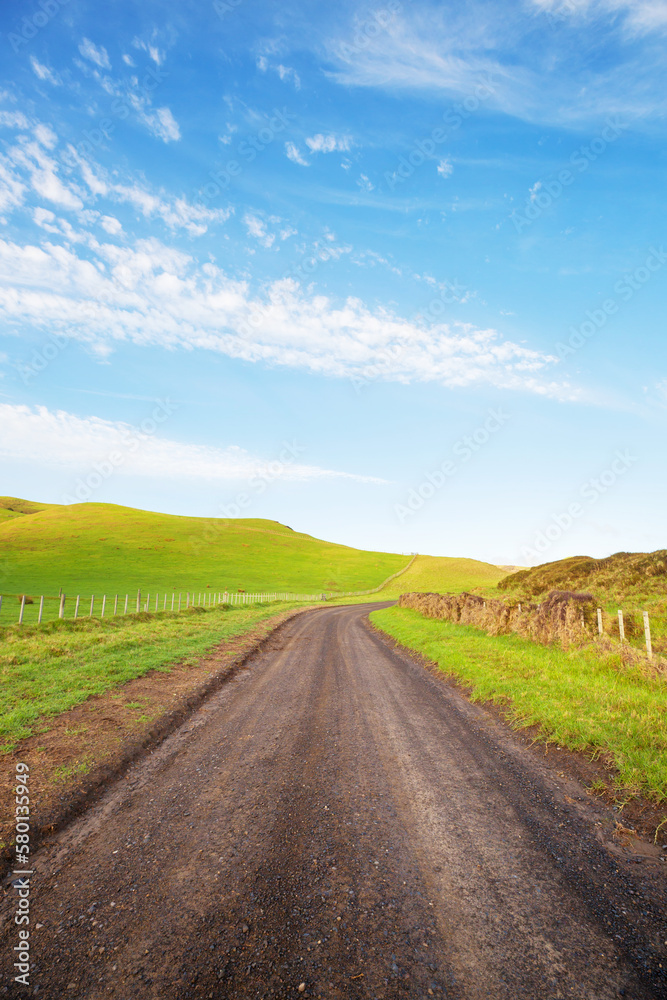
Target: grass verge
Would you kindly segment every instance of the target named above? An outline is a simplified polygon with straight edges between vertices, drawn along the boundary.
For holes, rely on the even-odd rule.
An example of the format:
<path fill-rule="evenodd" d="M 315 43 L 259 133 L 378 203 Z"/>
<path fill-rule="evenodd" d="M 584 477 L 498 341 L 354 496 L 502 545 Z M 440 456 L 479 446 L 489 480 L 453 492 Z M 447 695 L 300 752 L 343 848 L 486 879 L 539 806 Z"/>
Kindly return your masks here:
<path fill-rule="evenodd" d="M 249 631 L 266 619 L 302 605 L 275 603 L 232 608 L 221 605 L 209 611 L 196 607 L 180 613 L 142 613 L 121 618 L 64 620 L 30 628 L 13 626 L 0 631 L 0 753 L 7 753 L 21 740 L 31 735 L 36 720 L 62 713 L 90 698 L 142 676 L 152 670 L 168 672 L 177 664 L 194 666 L 202 655 L 217 644 L 228 641 Z"/>
<path fill-rule="evenodd" d="M 507 718 L 515 728 L 536 726 L 544 739 L 603 760 L 615 770 L 615 790 L 618 795 L 641 795 L 662 806 L 667 802 L 667 684 L 663 678 L 647 676 L 636 666 L 623 664 L 617 654 L 601 656 L 596 649 L 567 651 L 555 646 L 545 647 L 516 635 L 490 636 L 476 628 L 428 618 L 412 610 L 394 607 L 373 612 L 370 616 L 372 623 L 399 643 L 419 653 L 469 688 L 472 701 L 491 701 L 501 705 Z"/>

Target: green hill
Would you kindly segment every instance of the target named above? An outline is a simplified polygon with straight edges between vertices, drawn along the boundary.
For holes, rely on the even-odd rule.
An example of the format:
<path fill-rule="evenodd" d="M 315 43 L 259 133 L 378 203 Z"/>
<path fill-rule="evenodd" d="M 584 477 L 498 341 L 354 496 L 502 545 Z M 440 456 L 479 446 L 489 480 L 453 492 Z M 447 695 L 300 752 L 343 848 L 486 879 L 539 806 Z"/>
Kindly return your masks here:
<path fill-rule="evenodd" d="M 471 559 L 454 557 L 437 557 L 418 554 L 407 570 L 381 590 L 371 596 L 347 599 L 359 602 L 373 600 L 387 600 L 396 598 L 403 593 L 412 592 L 458 593 L 464 590 L 472 591 L 496 586 L 505 573 L 501 568 L 491 564 Z"/>
<path fill-rule="evenodd" d="M 0 498 L 0 509 L 6 512 L 0 523 L 0 592 L 4 594 L 57 595 L 61 588 L 69 595 L 151 592 L 237 589 L 305 592 L 359 590 L 376 586 L 409 563 L 408 556 L 366 551 L 322 541 L 270 520 L 181 517 L 108 504 L 90 503 L 63 506 L 33 504 L 13 498 Z"/>
<path fill-rule="evenodd" d="M 498 567 L 488 563 L 466 558 L 440 557 L 418 555 L 410 568 L 379 593 L 378 597 L 390 595 L 395 596 L 411 591 L 444 593 L 468 590 L 496 585 L 503 575 L 503 571 Z"/>
<path fill-rule="evenodd" d="M 36 503 L 13 497 L 0 497 L 0 525 L 5 521 L 46 510 L 60 505 Z"/>

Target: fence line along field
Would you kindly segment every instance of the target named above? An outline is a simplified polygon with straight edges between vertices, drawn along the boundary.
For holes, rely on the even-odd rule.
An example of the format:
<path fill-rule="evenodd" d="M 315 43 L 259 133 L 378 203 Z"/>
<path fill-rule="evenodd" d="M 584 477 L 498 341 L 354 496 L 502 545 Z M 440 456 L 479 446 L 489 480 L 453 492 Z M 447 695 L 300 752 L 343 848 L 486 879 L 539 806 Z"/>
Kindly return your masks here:
<path fill-rule="evenodd" d="M 77 619 L 85 617 L 113 617 L 139 613 L 178 612 L 194 607 L 214 607 L 221 604 L 237 606 L 282 602 L 301 603 L 311 603 L 325 598 L 325 594 L 297 594 L 270 592 L 249 594 L 244 591 L 236 592 L 220 592 L 206 591 L 178 593 L 174 589 L 170 592 L 143 595 L 139 590 L 136 595 L 122 594 L 83 595 L 69 596 L 63 593 L 56 598 L 41 595 L 35 598 L 22 594 L 14 600 L 11 594 L 9 601 L 0 594 L 0 625 L 16 624 L 21 625 L 41 624 L 59 619 Z"/>

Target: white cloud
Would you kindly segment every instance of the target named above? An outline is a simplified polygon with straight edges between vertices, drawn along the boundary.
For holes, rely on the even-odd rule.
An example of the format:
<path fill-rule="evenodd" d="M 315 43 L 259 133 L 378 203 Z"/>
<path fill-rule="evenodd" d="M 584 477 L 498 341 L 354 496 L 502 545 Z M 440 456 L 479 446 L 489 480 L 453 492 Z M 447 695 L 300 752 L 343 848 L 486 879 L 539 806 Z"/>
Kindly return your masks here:
<path fill-rule="evenodd" d="M 291 67 L 287 67 L 283 65 L 277 65 L 277 71 L 281 80 L 281 81 L 290 80 L 293 82 L 295 89 L 299 90 L 301 86 L 300 78 L 297 72 Z"/>
<path fill-rule="evenodd" d="M 260 55 L 257 59 L 256 64 L 258 69 L 262 72 L 266 72 L 268 69 L 268 61 L 265 55 Z"/>
<path fill-rule="evenodd" d="M 481 385 L 528 391 L 560 398 L 572 398 L 572 389 L 545 377 L 556 358 L 504 339 L 498 331 L 456 322 L 411 322 L 385 309 L 371 309 L 355 297 L 337 305 L 323 295 L 306 295 L 297 282 L 289 278 L 270 283 L 261 294 L 251 294 L 246 282 L 232 280 L 211 262 L 200 267 L 192 257 L 154 240 L 139 240 L 132 247 L 90 243 L 80 258 L 73 249 L 55 245 L 21 246 L 0 240 L 0 317 L 9 329 L 32 328 L 61 332 L 99 349 L 108 350 L 117 342 L 214 351 L 251 362 L 282 365 L 332 377 L 362 378 L 371 370 L 387 381 L 434 382 L 451 387 Z M 261 220 L 257 238 L 263 238 Z"/>
<path fill-rule="evenodd" d="M 359 188 L 363 191 L 369 193 L 374 190 L 374 186 L 366 174 L 361 173 L 356 183 Z"/>
<path fill-rule="evenodd" d="M 129 54 L 123 54 L 122 59 L 125 64 L 131 67 L 136 67 L 136 64 L 132 58 Z"/>
<path fill-rule="evenodd" d="M 54 149 L 58 143 L 58 137 L 51 127 L 42 123 L 39 123 L 34 126 L 33 132 L 37 140 L 41 145 L 50 150 Z"/>
<path fill-rule="evenodd" d="M 138 75 L 130 78 L 131 87 L 124 81 L 116 80 L 79 60 L 74 60 L 89 80 L 94 80 L 108 96 L 117 98 L 134 111 L 140 124 L 144 126 L 157 138 L 166 143 L 179 140 L 181 136 L 180 128 L 169 107 L 164 106 L 153 109 L 153 94 L 144 86 L 140 86 Z M 135 40 L 135 47 L 144 48 L 159 65 L 163 58 L 162 54 L 154 46 Z M 134 65 L 130 56 L 122 57 L 127 65 Z"/>
<path fill-rule="evenodd" d="M 85 37 L 79 47 L 79 51 L 82 56 L 95 64 L 102 69 L 111 69 L 111 66 L 107 51 L 103 46 L 96 47 L 93 42 Z"/>
<path fill-rule="evenodd" d="M 439 161 L 437 168 L 437 173 L 444 178 L 451 176 L 453 172 L 453 165 L 450 160 L 443 159 Z"/>
<path fill-rule="evenodd" d="M 271 247 L 275 241 L 275 235 L 267 233 L 266 225 L 263 221 L 247 212 L 243 220 L 249 234 L 260 242 L 267 249 Z"/>
<path fill-rule="evenodd" d="M 291 161 L 302 166 L 310 166 L 310 163 L 304 159 L 296 145 L 292 142 L 285 142 L 286 155 Z"/>
<path fill-rule="evenodd" d="M 597 18 L 611 14 L 620 14 L 624 17 L 623 28 L 631 34 L 646 34 L 654 31 L 663 32 L 667 29 L 667 2 L 663 0 L 530 0 L 534 7 L 554 15 L 560 20 L 574 19 L 578 17 Z"/>
<path fill-rule="evenodd" d="M 55 159 L 47 155 L 43 147 L 50 148 L 57 139 L 49 126 L 37 126 L 34 130 L 37 141 L 22 141 L 8 150 L 8 158 L 15 167 L 22 168 L 29 177 L 30 186 L 41 197 L 61 207 L 74 210 L 84 208 L 79 192 L 72 186 L 62 180 L 59 175 L 60 165 Z"/>
<path fill-rule="evenodd" d="M 322 152 L 327 153 L 338 151 L 349 151 L 351 143 L 351 137 L 347 136 L 337 137 L 332 134 L 327 135 L 321 134 L 317 134 L 304 140 L 312 153 Z"/>
<path fill-rule="evenodd" d="M 202 204 L 193 204 L 183 197 L 171 198 L 161 192 L 157 194 L 150 191 L 136 182 L 124 183 L 112 179 L 99 167 L 82 158 L 73 147 L 69 147 L 68 156 L 79 168 L 84 182 L 92 195 L 104 197 L 116 202 L 130 204 L 146 218 L 159 216 L 171 230 L 184 229 L 192 236 L 203 235 L 211 224 L 224 222 L 231 216 L 231 209 L 210 209 Z"/>
<path fill-rule="evenodd" d="M 101 217 L 100 224 L 107 233 L 111 235 L 117 235 L 122 232 L 122 225 L 118 219 L 111 216 L 106 215 Z"/>
<path fill-rule="evenodd" d="M 145 51 L 154 62 L 159 66 L 161 65 L 164 60 L 165 54 L 155 45 L 135 37 L 132 44 L 136 49 Z"/>
<path fill-rule="evenodd" d="M 36 224 L 45 228 L 48 224 L 52 226 L 56 219 L 55 213 L 42 207 L 36 207 L 33 212 L 33 218 Z M 57 231 L 54 226 L 53 231 Z"/>
<path fill-rule="evenodd" d="M 34 72 L 40 80 L 46 81 L 55 86 L 59 86 L 61 82 L 59 77 L 55 74 L 52 71 L 48 66 L 41 64 L 35 56 L 31 54 L 30 59 L 30 63 Z"/>
<path fill-rule="evenodd" d="M 26 130 L 30 127 L 29 122 L 25 115 L 21 112 L 15 111 L 8 111 L 2 110 L 0 113 L 0 127 L 22 129 Z"/>
<path fill-rule="evenodd" d="M 364 45 L 353 42 L 360 34 L 355 23 L 342 35 L 332 35 L 324 41 L 333 67 L 329 76 L 346 87 L 370 87 L 392 92 L 423 92 L 439 99 L 469 101 L 475 110 L 498 110 L 527 121 L 581 128 L 612 114 L 633 118 L 664 113 L 667 108 L 664 81 L 664 54 L 649 37 L 640 49 L 641 36 L 667 27 L 667 0 L 526 0 L 526 4 L 497 5 L 473 0 L 461 5 L 404 6 L 375 37 L 364 37 Z M 541 10 L 554 17 L 556 11 L 572 10 L 569 20 L 574 30 L 585 16 L 595 18 L 596 50 L 606 56 L 595 64 L 584 56 L 588 45 L 578 46 L 569 32 L 555 32 L 549 23 L 536 24 L 536 17 L 526 17 L 526 5 L 534 12 Z M 619 52 L 618 43 L 629 42 L 632 47 Z"/>
<path fill-rule="evenodd" d="M 167 107 L 156 108 L 154 112 L 148 110 L 137 103 L 136 109 L 141 122 L 146 125 L 155 137 L 160 139 L 164 142 L 175 141 L 180 140 L 181 136 L 179 125 L 174 118 L 171 110 Z"/>
<path fill-rule="evenodd" d="M 8 162 L 0 159 L 0 218 L 2 218 L 2 213 L 13 210 L 21 206 L 23 203 L 26 190 L 26 186 L 11 168 Z"/>
<path fill-rule="evenodd" d="M 123 475 L 217 481 L 246 480 L 254 476 L 297 481 L 340 478 L 369 483 L 385 484 L 385 480 L 290 462 L 280 463 L 254 456 L 238 446 L 222 448 L 183 443 L 154 433 L 149 434 L 124 422 L 113 422 L 94 416 L 81 417 L 64 411 L 51 411 L 42 405 L 34 408 L 23 405 L 0 404 L 0 453 L 4 458 L 69 469 L 78 474 L 94 471 L 96 464 Z M 170 403 L 163 407 L 158 404 L 153 408 L 167 426 Z"/>

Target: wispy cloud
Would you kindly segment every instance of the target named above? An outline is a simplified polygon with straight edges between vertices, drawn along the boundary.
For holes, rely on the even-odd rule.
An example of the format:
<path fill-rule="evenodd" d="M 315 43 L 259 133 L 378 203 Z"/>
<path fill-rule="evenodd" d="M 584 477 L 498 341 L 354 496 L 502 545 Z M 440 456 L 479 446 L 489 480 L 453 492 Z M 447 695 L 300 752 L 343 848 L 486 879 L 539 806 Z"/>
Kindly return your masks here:
<path fill-rule="evenodd" d="M 303 157 L 295 143 L 290 141 L 285 143 L 286 156 L 293 162 L 302 166 L 310 166 L 310 163 Z"/>
<path fill-rule="evenodd" d="M 157 66 L 161 66 L 164 61 L 165 53 L 159 49 L 157 45 L 151 42 L 135 37 L 132 43 L 135 48 L 146 52 Z"/>
<path fill-rule="evenodd" d="M 40 80 L 48 82 L 55 86 L 59 86 L 61 83 L 59 76 L 52 71 L 49 67 L 41 63 L 34 55 L 30 55 L 30 64 L 35 74 Z"/>
<path fill-rule="evenodd" d="M 275 241 L 275 235 L 267 233 L 266 224 L 257 217 L 247 212 L 243 220 L 249 235 L 256 239 L 267 249 L 271 247 Z"/>
<path fill-rule="evenodd" d="M 124 182 L 110 176 L 102 168 L 80 156 L 74 148 L 70 146 L 67 151 L 68 162 L 77 166 L 81 173 L 82 180 L 85 187 L 82 192 L 85 198 L 86 187 L 92 202 L 100 196 L 119 203 L 130 204 L 146 218 L 160 217 L 171 230 L 184 229 L 192 236 L 202 236 L 211 224 L 224 222 L 231 216 L 231 209 L 212 209 L 202 204 L 193 204 L 183 197 L 172 197 L 163 192 L 154 192 L 136 180 L 130 179 Z"/>
<path fill-rule="evenodd" d="M 351 136 L 338 136 L 331 134 L 326 135 L 319 133 L 311 137 L 306 138 L 305 142 L 312 153 L 330 153 L 336 151 L 349 151 L 351 144 Z"/>
<path fill-rule="evenodd" d="M 79 51 L 82 56 L 95 64 L 102 69 L 111 70 L 111 65 L 107 51 L 103 46 L 97 47 L 89 38 L 84 38 L 82 42 L 79 46 Z"/>
<path fill-rule="evenodd" d="M 301 87 L 301 81 L 299 75 L 293 67 L 289 67 L 279 64 L 277 67 L 277 71 L 279 76 L 282 81 L 291 81 L 298 91 Z"/>
<path fill-rule="evenodd" d="M 382 379 L 401 382 L 435 382 L 452 387 L 487 385 L 571 399 L 574 391 L 546 376 L 556 359 L 503 338 L 498 331 L 460 323 L 412 322 L 386 309 L 371 309 L 356 297 L 337 304 L 325 296 L 306 294 L 295 280 L 283 279 L 269 283 L 261 294 L 252 294 L 246 282 L 232 280 L 212 262 L 199 266 L 194 258 L 150 238 L 125 247 L 88 240 L 84 253 L 51 244 L 21 246 L 0 241 L 0 315 L 11 329 L 26 327 L 63 331 L 104 355 L 118 342 L 214 351 L 251 362 L 286 366 L 332 377 L 363 377 L 370 367 L 379 366 Z M 262 240 L 265 227 L 250 216 L 245 223 Z"/>
<path fill-rule="evenodd" d="M 100 462 L 110 463 L 110 455 L 117 459 L 111 464 L 118 474 L 155 478 L 172 478 L 215 481 L 246 480 L 256 475 L 294 481 L 345 479 L 368 483 L 384 484 L 385 480 L 303 464 L 271 462 L 234 445 L 223 448 L 184 443 L 154 434 L 149 435 L 127 423 L 107 420 L 94 416 L 80 416 L 60 410 L 52 411 L 43 406 L 0 404 L 0 453 L 4 458 L 84 472 Z"/>
<path fill-rule="evenodd" d="M 166 143 L 179 140 L 181 136 L 180 128 L 171 111 L 168 107 L 161 107 L 154 110 L 148 110 L 143 103 L 137 101 L 135 109 L 141 122 L 146 125 L 153 135 Z"/>
<path fill-rule="evenodd" d="M 473 0 L 470 4 L 403 8 L 376 37 L 366 39 L 362 48 L 349 43 L 355 26 L 323 41 L 331 63 L 330 77 L 344 86 L 382 89 L 386 91 L 424 93 L 435 98 L 456 101 L 472 100 L 479 86 L 490 88 L 482 106 L 528 121 L 582 127 L 613 113 L 634 117 L 661 114 L 666 110 L 664 59 L 648 38 L 640 52 L 625 42 L 642 42 L 638 37 L 664 31 L 667 24 L 667 2 L 657 0 L 525 0 L 533 14 L 562 12 L 566 25 L 577 31 L 584 19 L 595 18 L 600 37 L 597 48 L 605 56 L 578 62 L 568 33 L 556 32 L 546 18 L 540 27 L 539 45 L 535 45 L 536 18 L 526 18 L 526 6 L 506 7 Z"/>
<path fill-rule="evenodd" d="M 633 35 L 642 35 L 654 32 L 667 32 L 667 2 L 663 0 L 530 0 L 531 4 L 538 9 L 558 16 L 559 20 L 582 18 L 591 19 L 618 15 L 622 16 L 622 29 Z"/>
<path fill-rule="evenodd" d="M 156 89 L 167 74 L 165 70 L 150 70 L 141 83 L 138 75 L 132 76 L 129 80 L 115 78 L 102 70 L 111 69 L 106 50 L 102 48 L 98 49 L 86 38 L 78 50 L 86 57 L 88 62 L 76 59 L 75 63 L 87 80 L 95 82 L 107 97 L 119 99 L 127 109 L 125 114 L 134 111 L 138 121 L 157 138 L 166 143 L 181 140 L 180 127 L 170 108 L 166 106 L 154 107 L 153 101 L 156 96 Z M 146 51 L 159 69 L 164 59 L 164 53 L 155 46 L 135 38 L 134 43 L 136 48 Z M 123 62 L 131 68 L 135 66 L 134 60 L 128 55 L 123 55 Z"/>

